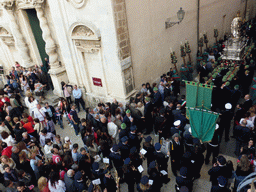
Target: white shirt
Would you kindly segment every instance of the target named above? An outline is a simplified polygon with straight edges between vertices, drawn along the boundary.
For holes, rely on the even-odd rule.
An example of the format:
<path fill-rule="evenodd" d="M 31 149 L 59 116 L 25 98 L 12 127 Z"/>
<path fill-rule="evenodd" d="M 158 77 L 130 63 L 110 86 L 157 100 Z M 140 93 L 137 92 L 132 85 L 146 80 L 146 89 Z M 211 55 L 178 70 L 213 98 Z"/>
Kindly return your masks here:
<path fill-rule="evenodd" d="M 108 132 L 108 134 L 114 138 L 116 137 L 117 133 L 117 129 L 118 129 L 117 125 L 116 125 L 112 122 L 111 122 L 107 124 Z"/>
<path fill-rule="evenodd" d="M 2 126 L 0 126 L 0 134 L 4 131 L 5 131 L 9 134 L 11 134 L 9 129 L 8 129 L 6 125 Z"/>
<path fill-rule="evenodd" d="M 48 187 L 51 192 L 65 192 L 66 190 L 65 184 L 62 180 L 58 180 L 58 182 L 55 182 L 55 186 L 52 186 L 50 180 L 48 183 Z"/>
<path fill-rule="evenodd" d="M 255 127 L 254 126 L 253 122 L 249 120 L 245 120 L 247 121 L 247 123 L 246 127 L 251 128 Z M 242 121 L 246 119 L 242 118 L 241 119 L 239 123 L 240 124 L 242 124 Z"/>
<path fill-rule="evenodd" d="M 34 101 L 30 103 L 29 101 L 28 103 L 28 107 L 30 111 L 31 115 L 32 113 L 36 108 L 37 110 L 37 105 L 38 103 L 36 99 Z"/>
<path fill-rule="evenodd" d="M 46 112 L 45 108 L 37 109 L 37 107 L 34 111 L 34 118 L 38 118 L 40 122 L 41 121 L 45 121 L 44 120 L 46 116 L 45 112 Z"/>
<path fill-rule="evenodd" d="M 13 146 L 15 143 L 15 141 L 11 135 L 10 135 L 5 139 L 3 139 L 1 140 L 7 144 L 7 146 Z"/>

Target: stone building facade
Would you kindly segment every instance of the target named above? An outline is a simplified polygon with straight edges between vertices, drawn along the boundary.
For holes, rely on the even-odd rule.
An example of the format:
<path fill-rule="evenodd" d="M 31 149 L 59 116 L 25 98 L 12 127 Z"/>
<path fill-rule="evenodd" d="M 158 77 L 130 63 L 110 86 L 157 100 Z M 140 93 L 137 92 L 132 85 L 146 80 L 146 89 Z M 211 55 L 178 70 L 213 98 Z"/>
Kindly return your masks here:
<path fill-rule="evenodd" d="M 197 0 L 180 1 L 176 0 L 171 1 L 163 0 L 158 1 L 148 0 L 133 1 L 129 0 L 0 0 L 0 63 L 5 71 L 9 71 L 16 61 L 26 68 L 36 65 L 40 66 L 44 61 L 44 57 L 48 57 L 51 65 L 50 74 L 55 88 L 53 92 L 61 97 L 62 93 L 60 81 L 76 84 L 83 90 L 87 101 L 94 103 L 101 99 L 106 101 L 114 98 L 124 101 L 134 94 L 136 89 L 140 89 L 142 83 L 148 82 L 152 83 L 158 80 L 161 74 L 165 72 L 171 67 L 170 60 L 170 46 L 179 55 L 179 49 L 180 41 L 189 40 L 191 46 L 192 54 L 196 52 Z M 200 2 L 200 27 L 201 33 L 207 32 L 208 37 L 213 36 L 214 24 L 219 30 L 220 36 L 229 31 L 229 25 L 238 10 L 244 11 L 245 2 L 240 0 L 210 0 Z M 165 30 L 165 20 L 170 17 L 173 21 L 177 20 L 176 14 L 180 6 L 186 11 L 184 20 L 180 24 Z M 255 15 L 255 0 L 247 0 L 250 18 Z M 183 61 L 178 56 L 179 64 Z M 209 38 L 211 44 L 215 39 Z"/>

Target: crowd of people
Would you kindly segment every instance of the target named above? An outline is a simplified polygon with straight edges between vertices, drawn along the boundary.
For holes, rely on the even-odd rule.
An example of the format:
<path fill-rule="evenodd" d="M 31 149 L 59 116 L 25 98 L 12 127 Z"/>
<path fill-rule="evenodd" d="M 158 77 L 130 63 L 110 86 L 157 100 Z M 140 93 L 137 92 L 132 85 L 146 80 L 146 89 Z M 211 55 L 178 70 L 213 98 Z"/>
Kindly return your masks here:
<path fill-rule="evenodd" d="M 226 86 L 226 84 L 216 85 L 218 91 L 223 97 L 217 106 L 213 101 L 212 110 L 220 112 L 221 114 L 212 139 L 210 143 L 203 143 L 198 139 L 192 137 L 189 121 L 186 117 L 186 99 L 184 95 L 180 95 L 180 79 L 176 70 L 170 69 L 170 71 L 162 76 L 159 84 L 153 83 L 152 88 L 149 83 L 143 84 L 141 89 L 125 106 L 115 99 L 111 102 L 99 102 L 96 107 L 90 107 L 86 108 L 81 91 L 77 85 L 73 86 L 61 81 L 64 96 L 60 98 L 57 107 L 43 101 L 45 92 L 53 87 L 48 73 L 49 65 L 47 58 L 41 67 L 36 66 L 32 69 L 25 69 L 17 63 L 6 77 L 7 83 L 0 93 L 0 140 L 1 148 L 0 179 L 7 192 L 19 191 L 21 192 L 34 191 L 37 186 L 41 192 L 80 192 L 84 191 L 95 192 L 111 192 L 120 190 L 120 184 L 127 183 L 128 191 L 151 192 L 161 191 L 163 184 L 169 183 L 168 165 L 171 166 L 172 173 L 176 178 L 176 185 L 171 187 L 171 190 L 193 192 L 193 182 L 201 177 L 201 169 L 204 164 L 212 163 L 212 167 L 208 172 L 212 184 L 211 192 L 229 192 L 232 184 L 235 192 L 243 179 L 256 170 L 255 149 L 255 125 L 256 108 L 250 98 L 248 80 L 245 89 L 243 80 L 238 77 L 235 83 L 240 85 L 241 89 L 235 85 Z M 236 142 L 237 166 L 235 170 L 232 161 L 227 161 L 223 155 L 219 155 L 219 150 L 223 135 L 225 131 L 225 142 L 229 142 L 231 129 Z M 199 68 L 200 75 L 204 78 L 204 70 L 209 70 L 220 63 L 216 62 L 219 53 L 216 48 L 205 50 L 211 53 L 202 55 L 209 66 Z M 57 134 L 59 129 L 70 129 L 75 132 L 77 139 L 82 138 L 83 146 L 78 145 L 67 136 L 63 138 Z M 252 58 L 247 58 L 251 65 L 249 69 L 251 79 L 254 73 Z M 254 184 L 245 187 L 243 191 L 253 191 Z M 246 62 L 240 64 L 241 75 L 244 73 Z M 87 114 L 82 117 L 78 114 L 82 108 Z M 240 103 L 242 97 L 244 97 L 244 102 Z M 71 126 L 66 127 L 65 121 Z M 200 78 L 202 82 L 208 80 Z"/>

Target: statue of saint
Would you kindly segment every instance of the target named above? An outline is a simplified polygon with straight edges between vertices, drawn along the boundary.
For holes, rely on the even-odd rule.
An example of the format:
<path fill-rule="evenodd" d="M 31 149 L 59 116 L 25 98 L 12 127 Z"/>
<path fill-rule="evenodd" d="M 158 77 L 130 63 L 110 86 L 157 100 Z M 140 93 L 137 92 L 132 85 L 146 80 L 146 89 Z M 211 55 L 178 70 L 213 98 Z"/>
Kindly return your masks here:
<path fill-rule="evenodd" d="M 240 28 L 242 24 L 242 17 L 240 16 L 240 12 L 238 12 L 236 17 L 235 17 L 231 23 L 231 32 L 234 38 L 236 39 L 240 37 Z"/>

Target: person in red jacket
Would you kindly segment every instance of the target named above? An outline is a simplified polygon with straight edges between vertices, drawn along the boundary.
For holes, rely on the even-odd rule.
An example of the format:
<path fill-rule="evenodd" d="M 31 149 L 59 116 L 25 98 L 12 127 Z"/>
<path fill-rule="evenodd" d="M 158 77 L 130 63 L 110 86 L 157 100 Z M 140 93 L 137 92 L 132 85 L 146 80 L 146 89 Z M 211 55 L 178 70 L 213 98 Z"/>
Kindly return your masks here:
<path fill-rule="evenodd" d="M 36 138 L 37 137 L 37 133 L 34 129 L 31 121 L 30 123 L 27 118 L 24 118 L 23 121 L 25 124 L 24 123 L 23 128 L 25 128 L 26 129 L 28 134 Z"/>
<path fill-rule="evenodd" d="M 10 158 L 11 158 L 12 152 L 12 150 L 11 150 L 13 146 L 7 146 L 7 143 L 3 142 L 2 143 L 1 145 L 2 149 L 2 153 L 1 154 L 2 156 L 5 155 Z"/>

